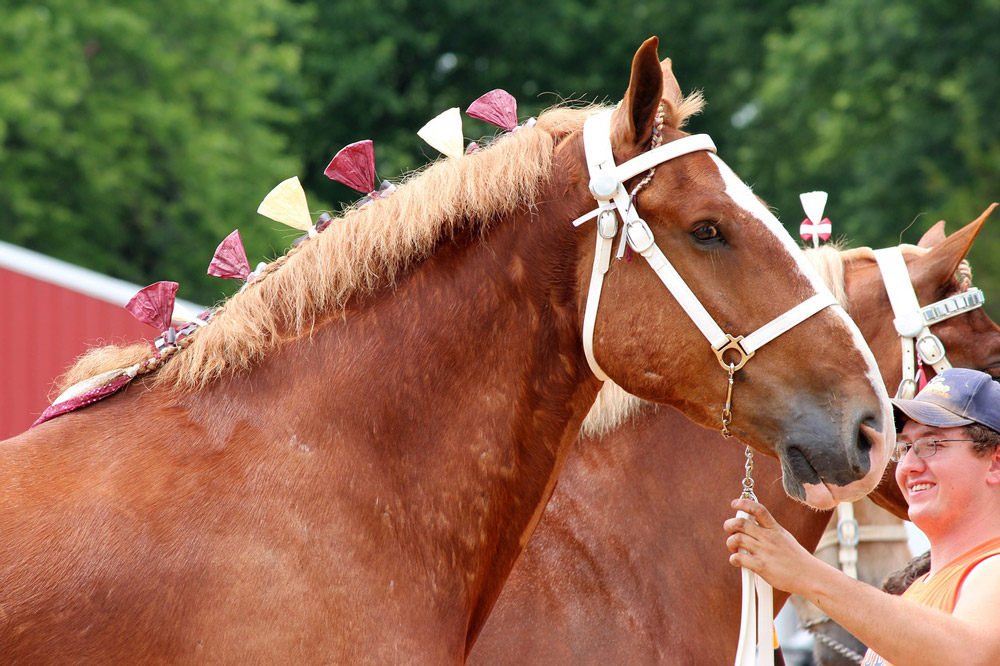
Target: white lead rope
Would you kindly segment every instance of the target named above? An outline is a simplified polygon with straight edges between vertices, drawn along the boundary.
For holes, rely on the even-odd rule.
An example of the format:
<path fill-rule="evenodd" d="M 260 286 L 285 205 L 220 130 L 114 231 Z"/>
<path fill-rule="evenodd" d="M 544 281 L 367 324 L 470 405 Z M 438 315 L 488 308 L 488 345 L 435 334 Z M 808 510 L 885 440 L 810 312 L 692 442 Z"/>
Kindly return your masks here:
<path fill-rule="evenodd" d="M 742 594 L 743 602 L 741 614 L 741 626 L 735 666 L 774 666 L 773 587 L 750 569 L 742 568 Z M 745 512 L 738 512 L 738 516 L 749 517 Z"/>
<path fill-rule="evenodd" d="M 742 586 L 741 624 L 735 666 L 774 666 L 773 587 L 749 568 L 741 567 Z M 758 501 L 753 489 L 753 450 L 747 445 L 746 452 L 745 476 L 741 498 Z M 751 515 L 739 510 L 736 516 L 751 519 Z"/>

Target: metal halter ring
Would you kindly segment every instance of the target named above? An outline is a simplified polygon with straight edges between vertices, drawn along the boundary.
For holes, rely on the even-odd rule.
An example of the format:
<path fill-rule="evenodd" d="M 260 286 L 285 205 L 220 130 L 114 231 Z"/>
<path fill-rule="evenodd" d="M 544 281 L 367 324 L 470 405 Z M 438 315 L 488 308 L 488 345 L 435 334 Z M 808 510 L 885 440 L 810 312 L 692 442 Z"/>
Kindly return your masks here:
<path fill-rule="evenodd" d="M 844 546 L 855 548 L 860 544 L 860 538 L 859 523 L 855 518 L 838 521 L 836 531 L 839 543 Z"/>
<path fill-rule="evenodd" d="M 894 399 L 911 399 L 916 395 L 918 386 L 916 381 L 911 378 L 903 378 L 898 387 Z"/>
<path fill-rule="evenodd" d="M 618 227 L 618 216 L 614 209 L 603 210 L 598 216 L 597 229 L 599 235 L 603 238 L 608 239 L 612 239 L 617 235 Z"/>
<path fill-rule="evenodd" d="M 741 344 L 743 336 L 734 336 L 730 334 L 725 334 L 729 341 L 720 348 L 713 348 L 719 362 L 723 369 L 734 372 L 742 368 L 750 358 L 754 357 L 755 351 L 749 352 L 745 351 Z M 732 363 L 724 361 L 724 355 L 728 350 L 733 350 L 739 354 L 739 359 L 737 363 Z"/>

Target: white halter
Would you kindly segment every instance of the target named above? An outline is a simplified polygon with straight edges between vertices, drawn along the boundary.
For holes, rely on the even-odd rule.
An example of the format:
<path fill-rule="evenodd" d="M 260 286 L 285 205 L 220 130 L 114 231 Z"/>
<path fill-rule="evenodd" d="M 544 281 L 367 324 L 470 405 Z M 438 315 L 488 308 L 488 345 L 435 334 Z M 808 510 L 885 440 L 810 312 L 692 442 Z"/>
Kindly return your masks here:
<path fill-rule="evenodd" d="M 924 307 L 919 305 L 900 247 L 893 247 L 874 251 L 895 317 L 894 325 L 900 337 L 902 349 L 902 379 L 895 395 L 897 399 L 912 399 L 917 391 L 917 371 L 914 354 L 924 363 L 932 366 L 937 373 L 951 367 L 940 339 L 929 330 L 929 326 L 980 307 L 986 302 L 983 292 L 975 287 Z"/>
<path fill-rule="evenodd" d="M 595 210 L 575 220 L 575 227 L 597 216 L 596 248 L 584 319 L 583 341 L 586 357 L 593 372 L 601 380 L 609 379 L 595 359 L 593 348 L 593 336 L 604 277 L 609 267 L 613 240 L 617 234 L 619 215 L 625 226 L 617 256 L 622 257 L 626 241 L 636 253 L 644 257 L 670 292 L 711 345 L 721 366 L 729 372 L 729 388 L 731 397 L 733 373 L 744 366 L 760 347 L 825 308 L 838 304 L 829 290 L 822 290 L 745 337 L 724 333 L 655 243 L 651 229 L 639 216 L 623 183 L 629 179 L 666 161 L 697 151 L 716 152 L 716 147 L 708 135 L 692 135 L 658 146 L 620 165 L 615 165 L 610 138 L 612 109 L 588 117 L 584 127 L 584 142 L 590 177 L 590 191 L 599 204 Z M 756 591 L 761 606 L 758 610 L 751 601 L 744 609 L 739 650 L 742 656 L 737 657 L 737 665 L 751 663 L 755 643 L 760 645 L 760 666 L 773 664 L 773 616 L 770 585 L 745 568 L 743 574 L 744 600 Z M 728 436 L 729 399 L 723 413 L 723 434 Z M 740 355 L 737 363 L 726 363 L 724 356 L 730 349 Z"/>
<path fill-rule="evenodd" d="M 609 378 L 597 363 L 593 349 L 593 335 L 604 277 L 609 267 L 613 240 L 618 232 L 618 215 L 625 224 L 618 256 L 622 255 L 626 241 L 636 253 L 644 257 L 674 297 L 708 341 L 723 368 L 732 371 L 739 370 L 760 347 L 821 310 L 837 303 L 829 291 L 817 293 L 747 336 L 736 336 L 723 332 L 655 243 L 651 229 L 639 215 L 623 185 L 625 181 L 666 161 L 697 151 L 717 152 L 710 137 L 704 134 L 688 136 L 656 147 L 620 165 L 615 165 L 610 138 L 612 110 L 607 110 L 587 118 L 584 128 L 584 142 L 590 177 L 590 190 L 599 205 L 597 209 L 575 220 L 573 224 L 578 226 L 594 217 L 598 218 L 595 256 L 584 319 L 583 341 L 586 357 L 593 372 L 601 381 Z M 730 364 L 722 359 L 729 349 L 739 354 L 738 362 Z"/>

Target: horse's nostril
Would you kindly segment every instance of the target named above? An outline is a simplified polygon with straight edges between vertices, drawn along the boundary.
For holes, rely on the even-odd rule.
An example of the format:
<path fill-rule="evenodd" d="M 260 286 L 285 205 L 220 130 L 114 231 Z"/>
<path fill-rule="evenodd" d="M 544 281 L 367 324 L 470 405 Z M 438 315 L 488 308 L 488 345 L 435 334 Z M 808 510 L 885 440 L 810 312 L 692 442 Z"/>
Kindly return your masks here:
<path fill-rule="evenodd" d="M 870 455 L 876 444 L 875 438 L 880 430 L 882 422 L 878 415 L 869 412 L 861 414 L 855 444 L 857 455 L 851 457 L 851 468 L 858 479 L 869 472 L 871 464 Z"/>
<path fill-rule="evenodd" d="M 873 447 L 873 442 L 864 428 L 858 430 L 857 445 L 858 451 L 864 454 L 869 453 Z"/>

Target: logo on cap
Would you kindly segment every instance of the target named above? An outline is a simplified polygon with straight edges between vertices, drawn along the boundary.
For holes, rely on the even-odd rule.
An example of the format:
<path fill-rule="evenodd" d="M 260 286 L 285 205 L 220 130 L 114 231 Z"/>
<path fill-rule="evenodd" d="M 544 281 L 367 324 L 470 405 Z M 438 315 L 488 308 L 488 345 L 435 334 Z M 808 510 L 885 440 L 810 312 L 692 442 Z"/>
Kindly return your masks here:
<path fill-rule="evenodd" d="M 937 375 L 927 384 L 921 392 L 923 394 L 934 394 L 946 399 L 950 398 L 951 386 L 945 383 L 941 375 Z"/>

